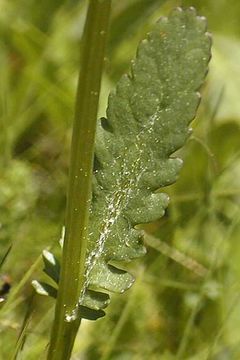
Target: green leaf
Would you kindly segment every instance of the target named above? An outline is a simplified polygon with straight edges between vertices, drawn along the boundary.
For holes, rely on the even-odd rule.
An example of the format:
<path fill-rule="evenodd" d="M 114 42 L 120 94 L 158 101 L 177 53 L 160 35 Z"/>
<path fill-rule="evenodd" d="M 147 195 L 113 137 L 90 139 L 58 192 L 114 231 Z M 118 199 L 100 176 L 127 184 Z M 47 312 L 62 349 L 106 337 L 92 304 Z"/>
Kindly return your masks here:
<path fill-rule="evenodd" d="M 158 190 L 175 182 L 182 164 L 181 160 L 170 155 L 182 147 L 189 135 L 189 124 L 195 116 L 200 97 L 198 90 L 205 77 L 210 56 L 211 39 L 206 32 L 206 20 L 197 16 L 193 7 L 185 10 L 178 8 L 170 14 L 169 18 L 161 18 L 156 24 L 146 40 L 142 41 L 138 47 L 137 56 L 132 66 L 130 75 L 124 75 L 117 84 L 116 91 L 110 94 L 107 111 L 107 119 L 101 119 L 97 128 L 93 193 L 90 215 L 89 237 L 85 276 L 86 280 L 79 301 L 81 316 L 81 305 L 93 310 L 105 308 L 109 298 L 101 298 L 102 291 L 122 293 L 132 285 L 134 279 L 129 273 L 113 265 L 117 263 L 128 262 L 145 254 L 141 230 L 134 228 L 137 224 L 150 222 L 162 217 L 168 202 L 168 196 Z M 49 275 L 53 278 L 50 270 Z"/>
<path fill-rule="evenodd" d="M 84 304 L 80 306 L 81 316 L 83 318 L 85 318 L 89 320 L 95 320 L 105 315 L 105 312 L 101 310 L 107 306 L 109 302 L 109 296 L 106 294 L 102 293 L 98 293 L 90 291 L 86 291 L 85 297 L 83 303 Z M 44 282 L 40 282 L 36 280 L 32 280 L 32 286 L 34 287 L 36 291 L 39 295 L 48 296 L 52 297 L 52 298 L 56 299 L 57 295 L 57 289 L 50 285 Z"/>
<path fill-rule="evenodd" d="M 50 277 L 57 283 L 59 282 L 60 270 L 60 265 L 56 257 L 50 252 L 46 250 L 44 250 L 42 255 L 45 267 L 44 268 L 44 272 Z"/>
<path fill-rule="evenodd" d="M 36 280 L 33 280 L 32 283 L 32 285 L 35 289 L 37 293 L 41 295 L 48 296 L 55 298 L 57 297 L 57 289 L 52 286 L 44 282 L 40 282 Z"/>
<path fill-rule="evenodd" d="M 195 10 L 191 8 L 185 11 L 178 9 L 172 12 L 169 18 L 161 18 L 145 41 L 139 45 L 136 60 L 132 63 L 131 75 L 124 75 L 119 82 L 115 91 L 110 95 L 106 118 L 98 125 L 96 144 L 96 164 L 92 208 L 91 209 L 89 242 L 85 289 L 92 286 L 122 293 L 132 284 L 131 276 L 109 265 L 113 261 L 125 262 L 141 256 L 145 253 L 141 232 L 135 229 L 136 224 L 154 221 L 163 215 L 168 202 L 168 195 L 155 191 L 175 181 L 182 163 L 180 159 L 169 156 L 183 145 L 189 135 L 188 125 L 195 115 L 199 100 L 198 90 L 206 74 L 210 53 L 210 38 L 206 34 L 206 20 L 196 16 Z"/>

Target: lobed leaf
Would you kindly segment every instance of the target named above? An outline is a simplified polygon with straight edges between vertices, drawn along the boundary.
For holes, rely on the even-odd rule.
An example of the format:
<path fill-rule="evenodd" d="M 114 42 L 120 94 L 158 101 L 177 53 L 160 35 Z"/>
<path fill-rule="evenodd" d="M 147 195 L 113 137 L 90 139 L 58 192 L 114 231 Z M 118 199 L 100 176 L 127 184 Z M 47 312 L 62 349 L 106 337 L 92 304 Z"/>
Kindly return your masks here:
<path fill-rule="evenodd" d="M 92 203 L 90 213 L 89 239 L 84 286 L 80 295 L 79 306 L 100 311 L 108 304 L 108 296 L 104 297 L 103 292 L 123 292 L 131 286 L 134 280 L 129 273 L 112 265 L 114 263 L 128 262 L 145 254 L 141 231 L 135 228 L 135 224 L 151 222 L 163 216 L 168 203 L 168 196 L 158 190 L 175 182 L 182 164 L 182 160 L 171 156 L 184 144 L 190 133 L 188 128 L 196 113 L 200 98 L 198 91 L 205 77 L 210 56 L 211 39 L 206 32 L 206 19 L 198 16 L 193 8 L 184 10 L 177 8 L 166 18 L 161 18 L 155 25 L 148 38 L 140 43 L 135 61 L 133 61 L 130 74 L 122 77 L 117 85 L 116 90 L 110 94 L 107 111 L 107 119 L 100 119 L 97 129 Z M 51 268 L 47 274 L 55 273 Z"/>

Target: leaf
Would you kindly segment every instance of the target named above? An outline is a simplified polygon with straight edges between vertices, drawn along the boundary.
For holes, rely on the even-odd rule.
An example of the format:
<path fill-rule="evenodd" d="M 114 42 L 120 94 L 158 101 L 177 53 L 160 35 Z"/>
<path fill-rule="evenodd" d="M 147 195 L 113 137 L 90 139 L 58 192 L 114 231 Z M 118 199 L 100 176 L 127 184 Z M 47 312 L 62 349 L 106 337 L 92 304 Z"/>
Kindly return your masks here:
<path fill-rule="evenodd" d="M 41 295 L 48 296 L 55 298 L 57 297 L 57 289 L 50 285 L 44 282 L 40 282 L 36 280 L 33 280 L 32 283 L 32 285 L 35 289 L 37 293 Z"/>
<path fill-rule="evenodd" d="M 168 202 L 168 196 L 157 190 L 175 182 L 182 164 L 182 160 L 170 156 L 183 145 L 190 133 L 188 127 L 195 115 L 200 97 L 197 91 L 204 80 L 210 55 L 211 40 L 206 31 L 206 22 L 204 18 L 196 16 L 194 8 L 184 10 L 178 8 L 170 14 L 169 18 L 161 18 L 146 39 L 141 42 L 138 48 L 136 60 L 132 64 L 131 73 L 122 77 L 116 87 L 116 91 L 110 94 L 107 111 L 107 119 L 101 119 L 97 129 L 92 202 L 90 212 L 90 227 L 85 278 L 86 280 L 80 295 L 79 305 L 85 306 L 89 309 L 103 309 L 109 300 L 100 295 L 102 291 L 122 293 L 132 285 L 134 279 L 129 273 L 113 265 L 117 263 L 128 262 L 145 254 L 141 230 L 134 228 L 137 224 L 150 222 L 162 217 Z"/>
<path fill-rule="evenodd" d="M 105 308 L 108 304 L 109 300 L 109 296 L 107 294 L 99 293 L 94 293 L 91 291 L 86 291 L 85 297 L 83 303 L 84 304 L 80 306 L 81 317 L 84 318 L 91 320 L 95 320 L 105 315 L 104 311 L 101 310 L 101 308 Z M 49 296 L 55 299 L 56 299 L 57 295 L 57 289 L 54 287 L 44 282 L 40 282 L 36 280 L 32 280 L 32 285 L 37 293 L 44 296 Z"/>
<path fill-rule="evenodd" d="M 46 250 L 44 250 L 42 255 L 44 264 L 45 265 L 44 270 L 45 273 L 50 277 L 57 283 L 59 282 L 60 269 L 60 265 L 56 257 L 50 252 Z"/>
<path fill-rule="evenodd" d="M 189 135 L 188 124 L 194 117 L 199 101 L 199 94 L 196 92 L 204 78 L 209 57 L 210 39 L 205 33 L 206 29 L 205 20 L 196 16 L 195 10 L 191 9 L 184 11 L 177 9 L 168 18 L 163 18 L 157 23 L 147 39 L 140 44 L 135 62 L 133 64 L 130 76 L 126 75 L 119 81 L 115 92 L 110 95 L 106 119 L 98 126 L 96 146 L 96 169 L 90 221 L 89 251 L 86 275 L 86 288 L 92 285 L 112 291 L 122 292 L 131 286 L 132 279 L 130 275 L 124 272 L 117 274 L 117 269 L 108 264 L 112 261 L 129 261 L 144 254 L 145 252 L 140 231 L 133 228 L 136 224 L 154 221 L 163 215 L 168 202 L 167 194 L 156 192 L 156 190 L 175 181 L 182 163 L 180 159 L 169 156 L 183 145 Z"/>

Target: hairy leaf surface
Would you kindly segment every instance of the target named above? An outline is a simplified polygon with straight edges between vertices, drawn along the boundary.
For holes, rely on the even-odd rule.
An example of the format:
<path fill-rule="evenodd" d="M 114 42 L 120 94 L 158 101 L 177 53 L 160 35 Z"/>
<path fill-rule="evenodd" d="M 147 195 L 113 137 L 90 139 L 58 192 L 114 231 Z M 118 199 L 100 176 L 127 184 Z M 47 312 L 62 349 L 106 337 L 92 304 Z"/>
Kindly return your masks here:
<path fill-rule="evenodd" d="M 107 306 L 108 296 L 103 292 L 113 292 L 122 293 L 131 286 L 134 280 L 129 273 L 112 265 L 114 264 L 129 261 L 145 254 L 141 231 L 134 228 L 137 224 L 151 222 L 161 217 L 168 203 L 168 196 L 158 190 L 175 182 L 182 164 L 181 160 L 171 155 L 181 147 L 189 136 L 189 124 L 194 118 L 200 97 L 197 91 L 204 80 L 210 55 L 210 39 L 206 31 L 206 22 L 204 18 L 196 16 L 194 8 L 183 10 L 178 8 L 172 12 L 168 18 L 161 18 L 156 24 L 146 40 L 142 41 L 139 45 L 136 58 L 132 64 L 130 74 L 122 77 L 117 85 L 116 89 L 109 97 L 106 119 L 101 119 L 97 128 L 93 193 L 90 218 L 88 254 L 86 264 L 85 283 L 80 296 L 79 305 L 98 312 L 102 316 L 102 309 Z M 57 275 L 48 263 L 48 274 L 53 273 L 56 281 Z"/>

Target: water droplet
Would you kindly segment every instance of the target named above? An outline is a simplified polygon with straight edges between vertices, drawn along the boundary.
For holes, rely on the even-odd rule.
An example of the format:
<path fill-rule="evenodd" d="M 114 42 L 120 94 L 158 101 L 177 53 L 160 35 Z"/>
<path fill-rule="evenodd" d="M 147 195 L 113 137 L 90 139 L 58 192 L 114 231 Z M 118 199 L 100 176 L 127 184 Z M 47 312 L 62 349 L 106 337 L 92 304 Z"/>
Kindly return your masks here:
<path fill-rule="evenodd" d="M 74 309 L 70 312 L 66 312 L 65 317 L 65 321 L 67 322 L 71 322 L 76 320 L 78 315 L 78 304 L 77 304 Z"/>
<path fill-rule="evenodd" d="M 128 240 L 126 240 L 125 243 L 126 246 L 129 247 L 130 247 L 130 244 Z"/>

